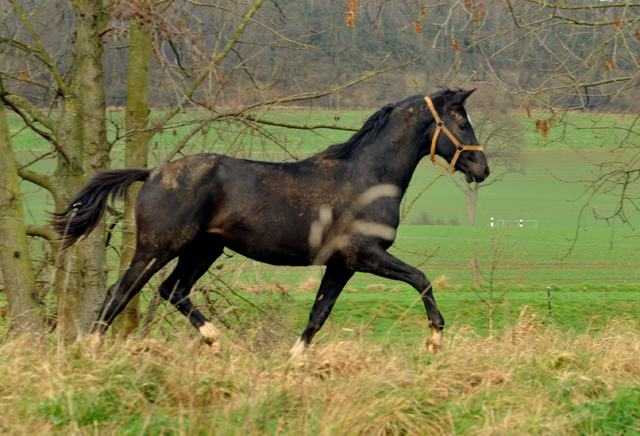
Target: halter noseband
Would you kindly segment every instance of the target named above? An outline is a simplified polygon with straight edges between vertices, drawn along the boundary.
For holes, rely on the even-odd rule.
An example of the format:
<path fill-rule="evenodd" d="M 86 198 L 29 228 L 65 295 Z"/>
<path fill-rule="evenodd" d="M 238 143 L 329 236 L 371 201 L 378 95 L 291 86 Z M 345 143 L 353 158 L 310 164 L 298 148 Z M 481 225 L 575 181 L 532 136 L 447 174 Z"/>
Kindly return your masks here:
<path fill-rule="evenodd" d="M 479 145 L 462 145 L 446 127 L 440 118 L 435 108 L 431 99 L 427 96 L 423 97 L 427 103 L 436 123 L 436 130 L 432 140 L 430 155 L 431 161 L 439 165 L 450 173 L 455 173 L 456 171 L 454 167 L 460 155 L 464 151 L 474 150 L 477 151 L 484 151 L 483 147 Z M 441 130 L 444 132 L 454 144 L 456 147 L 456 152 L 448 167 L 436 159 L 435 158 L 436 143 Z"/>

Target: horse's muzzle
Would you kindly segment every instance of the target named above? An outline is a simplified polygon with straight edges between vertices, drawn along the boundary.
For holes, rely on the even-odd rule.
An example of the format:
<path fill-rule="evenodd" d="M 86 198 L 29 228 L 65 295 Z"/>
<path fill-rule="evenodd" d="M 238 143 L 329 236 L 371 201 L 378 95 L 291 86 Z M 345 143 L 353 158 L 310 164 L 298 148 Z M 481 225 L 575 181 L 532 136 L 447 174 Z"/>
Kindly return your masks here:
<path fill-rule="evenodd" d="M 488 165 L 483 165 L 479 169 L 480 165 L 471 165 L 465 173 L 467 183 L 477 182 L 479 183 L 485 180 L 489 176 L 490 172 Z"/>

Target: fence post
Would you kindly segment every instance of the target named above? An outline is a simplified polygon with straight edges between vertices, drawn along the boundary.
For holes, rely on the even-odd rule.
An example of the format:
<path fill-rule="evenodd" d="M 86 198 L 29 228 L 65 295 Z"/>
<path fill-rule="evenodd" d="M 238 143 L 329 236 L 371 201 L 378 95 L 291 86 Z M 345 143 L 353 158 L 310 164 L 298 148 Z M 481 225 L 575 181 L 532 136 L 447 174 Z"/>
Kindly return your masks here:
<path fill-rule="evenodd" d="M 551 300 L 552 299 L 551 292 L 551 288 L 550 285 L 547 289 L 548 312 L 548 314 L 549 324 L 551 328 L 553 325 L 552 311 Z"/>

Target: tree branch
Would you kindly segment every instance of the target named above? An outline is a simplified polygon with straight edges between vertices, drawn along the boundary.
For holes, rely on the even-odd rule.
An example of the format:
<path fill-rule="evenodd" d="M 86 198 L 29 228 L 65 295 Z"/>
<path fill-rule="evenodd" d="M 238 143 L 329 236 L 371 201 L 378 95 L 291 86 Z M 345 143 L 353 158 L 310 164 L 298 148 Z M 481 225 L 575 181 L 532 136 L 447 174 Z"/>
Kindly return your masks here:
<path fill-rule="evenodd" d="M 206 120 L 197 125 L 190 130 L 187 134 L 183 136 L 179 143 L 172 149 L 162 162 L 164 164 L 170 161 L 187 143 L 193 136 L 201 130 L 208 124 L 209 120 Z"/>
<path fill-rule="evenodd" d="M 246 119 L 253 122 L 279 127 L 302 130 L 327 129 L 336 130 L 357 132 L 361 129 L 358 127 L 354 127 L 340 126 L 328 124 L 317 124 L 315 125 L 311 124 L 299 125 L 287 123 L 272 121 L 261 119 L 257 119 L 251 116 L 247 116 Z"/>
<path fill-rule="evenodd" d="M 589 3 L 584 5 L 574 6 L 570 6 L 565 3 L 547 3 L 546 1 L 532 0 L 524 0 L 530 3 L 549 8 L 565 10 L 581 10 L 606 9 L 622 7 L 624 8 L 635 7 L 640 6 L 640 3 L 634 3 L 626 2 L 616 3 L 604 2 L 600 4 L 593 3 Z"/>
<path fill-rule="evenodd" d="M 48 54 L 39 36 L 16 1 L 17 0 L 9 0 L 11 3 L 14 9 L 28 30 L 37 45 L 37 51 L 42 55 L 42 59 L 54 76 L 54 77 L 63 96 L 67 94 L 67 87 L 55 64 Z"/>
<path fill-rule="evenodd" d="M 19 115 L 20 115 L 26 125 L 34 132 L 40 135 L 52 145 L 57 153 L 59 153 L 66 162 L 70 165 L 70 159 L 59 144 L 53 135 L 40 129 L 28 118 L 20 107 L 12 103 L 13 97 L 18 101 L 27 102 L 25 100 L 15 96 L 6 96 L 2 99 Z M 31 106 L 36 114 L 41 114 L 41 112 L 32 105 Z"/>
<path fill-rule="evenodd" d="M 14 94 L 8 94 L 4 96 L 4 100 L 15 110 L 15 107 L 18 106 L 30 115 L 33 119 L 41 124 L 45 127 L 50 131 L 53 132 L 55 128 L 55 125 L 53 121 L 35 106 L 25 99 Z M 46 137 L 47 140 L 53 140 L 53 138 Z M 37 132 L 41 135 L 43 133 Z"/>
<path fill-rule="evenodd" d="M 22 168 L 18 170 L 18 175 L 25 180 L 26 180 L 46 189 L 50 192 L 55 195 L 56 189 L 51 176 L 45 175 L 32 170 L 28 168 Z"/>
<path fill-rule="evenodd" d="M 192 99 L 193 95 L 207 76 L 211 73 L 211 71 L 221 63 L 226 57 L 233 47 L 237 42 L 253 16 L 262 5 L 263 0 L 257 0 L 242 21 L 230 39 L 220 53 L 214 57 L 207 67 L 204 68 L 200 74 L 194 81 L 186 92 L 183 98 L 179 101 L 177 105 L 172 108 L 159 124 L 163 125 L 177 114 L 182 111 L 183 107 Z"/>
<path fill-rule="evenodd" d="M 0 74 L 10 79 L 11 79 L 43 88 L 48 91 L 55 95 L 56 91 L 54 88 L 52 88 L 46 84 L 34 80 L 23 78 L 5 71 L 0 71 Z"/>
<path fill-rule="evenodd" d="M 372 72 L 363 76 L 344 85 L 336 87 L 326 91 L 305 93 L 288 97 L 277 99 L 269 100 L 251 105 L 237 113 L 240 114 L 247 112 L 258 107 L 283 103 L 287 103 L 306 100 L 317 99 L 332 94 L 360 83 L 378 75 L 383 74 L 396 69 L 402 68 L 411 64 L 423 57 L 423 55 L 421 55 L 403 64 L 398 65 L 382 70 Z"/>
<path fill-rule="evenodd" d="M 450 177 L 453 182 L 457 188 L 467 195 L 467 189 L 466 189 L 461 185 L 458 182 L 455 175 L 450 173 Z"/>
<path fill-rule="evenodd" d="M 301 46 L 300 48 L 284 47 L 289 49 L 296 50 L 315 49 L 315 47 L 302 43 L 292 40 L 282 35 L 263 23 L 253 20 L 249 20 L 252 22 L 264 28 L 275 35 L 279 38 L 287 42 L 297 45 Z M 182 0 L 188 3 L 198 6 L 210 7 L 222 10 L 238 16 L 242 16 L 238 12 L 218 5 L 214 5 L 206 4 L 192 0 Z"/>
<path fill-rule="evenodd" d="M 47 226 L 28 225 L 26 228 L 27 235 L 32 236 L 36 236 L 41 237 L 47 240 L 51 243 L 56 245 L 59 243 L 60 237 L 54 230 Z"/>
<path fill-rule="evenodd" d="M 340 91 L 375 76 L 409 65 L 422 57 L 422 55 L 403 64 L 386 69 L 370 73 L 344 85 L 333 88 L 327 91 L 307 93 L 294 96 L 260 102 L 235 111 L 225 113 L 221 113 L 205 120 L 198 121 L 198 125 L 193 128 L 174 148 L 164 160 L 165 163 L 174 157 L 186 144 L 189 139 L 204 127 L 204 124 L 226 118 L 236 118 L 241 116 L 251 110 L 263 106 L 296 101 L 301 101 L 315 99 Z M 335 126 L 328 125 L 326 126 L 315 126 L 312 128 L 333 128 L 338 130 L 355 131 L 360 130 L 357 128 L 342 128 Z M 278 125 L 285 127 L 303 129 L 310 129 L 310 127 L 291 125 L 285 125 L 285 123 L 276 124 L 272 121 L 272 125 Z M 249 121 L 263 122 L 250 117 L 246 117 Z M 156 126 L 161 125 L 168 120 L 165 119 L 154 125 Z M 151 127 L 149 130 L 158 131 L 157 127 Z M 267 121 L 264 121 L 265 124 L 271 124 Z"/>

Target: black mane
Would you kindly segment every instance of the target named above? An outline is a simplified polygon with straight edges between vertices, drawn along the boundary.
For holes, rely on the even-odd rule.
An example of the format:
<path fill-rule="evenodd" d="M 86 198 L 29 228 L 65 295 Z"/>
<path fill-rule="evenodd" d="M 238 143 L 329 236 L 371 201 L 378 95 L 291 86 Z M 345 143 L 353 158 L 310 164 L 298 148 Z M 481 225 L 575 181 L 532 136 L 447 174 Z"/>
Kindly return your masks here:
<path fill-rule="evenodd" d="M 414 95 L 398 103 L 385 106 L 373 114 L 365 123 L 363 127 L 348 140 L 344 143 L 334 144 L 316 155 L 320 160 L 329 159 L 343 159 L 351 156 L 355 150 L 372 142 L 385 126 L 393 109 L 419 97 L 423 98 L 424 95 Z M 443 97 L 447 98 L 455 95 L 458 91 L 446 88 L 429 96 L 433 99 L 437 97 Z"/>
<path fill-rule="evenodd" d="M 385 106 L 368 118 L 363 127 L 348 140 L 346 142 L 332 145 L 317 155 L 321 159 L 340 159 L 348 157 L 352 154 L 354 150 L 369 143 L 374 140 L 384 126 L 385 126 L 392 111 L 396 106 L 395 104 L 390 104 Z"/>

